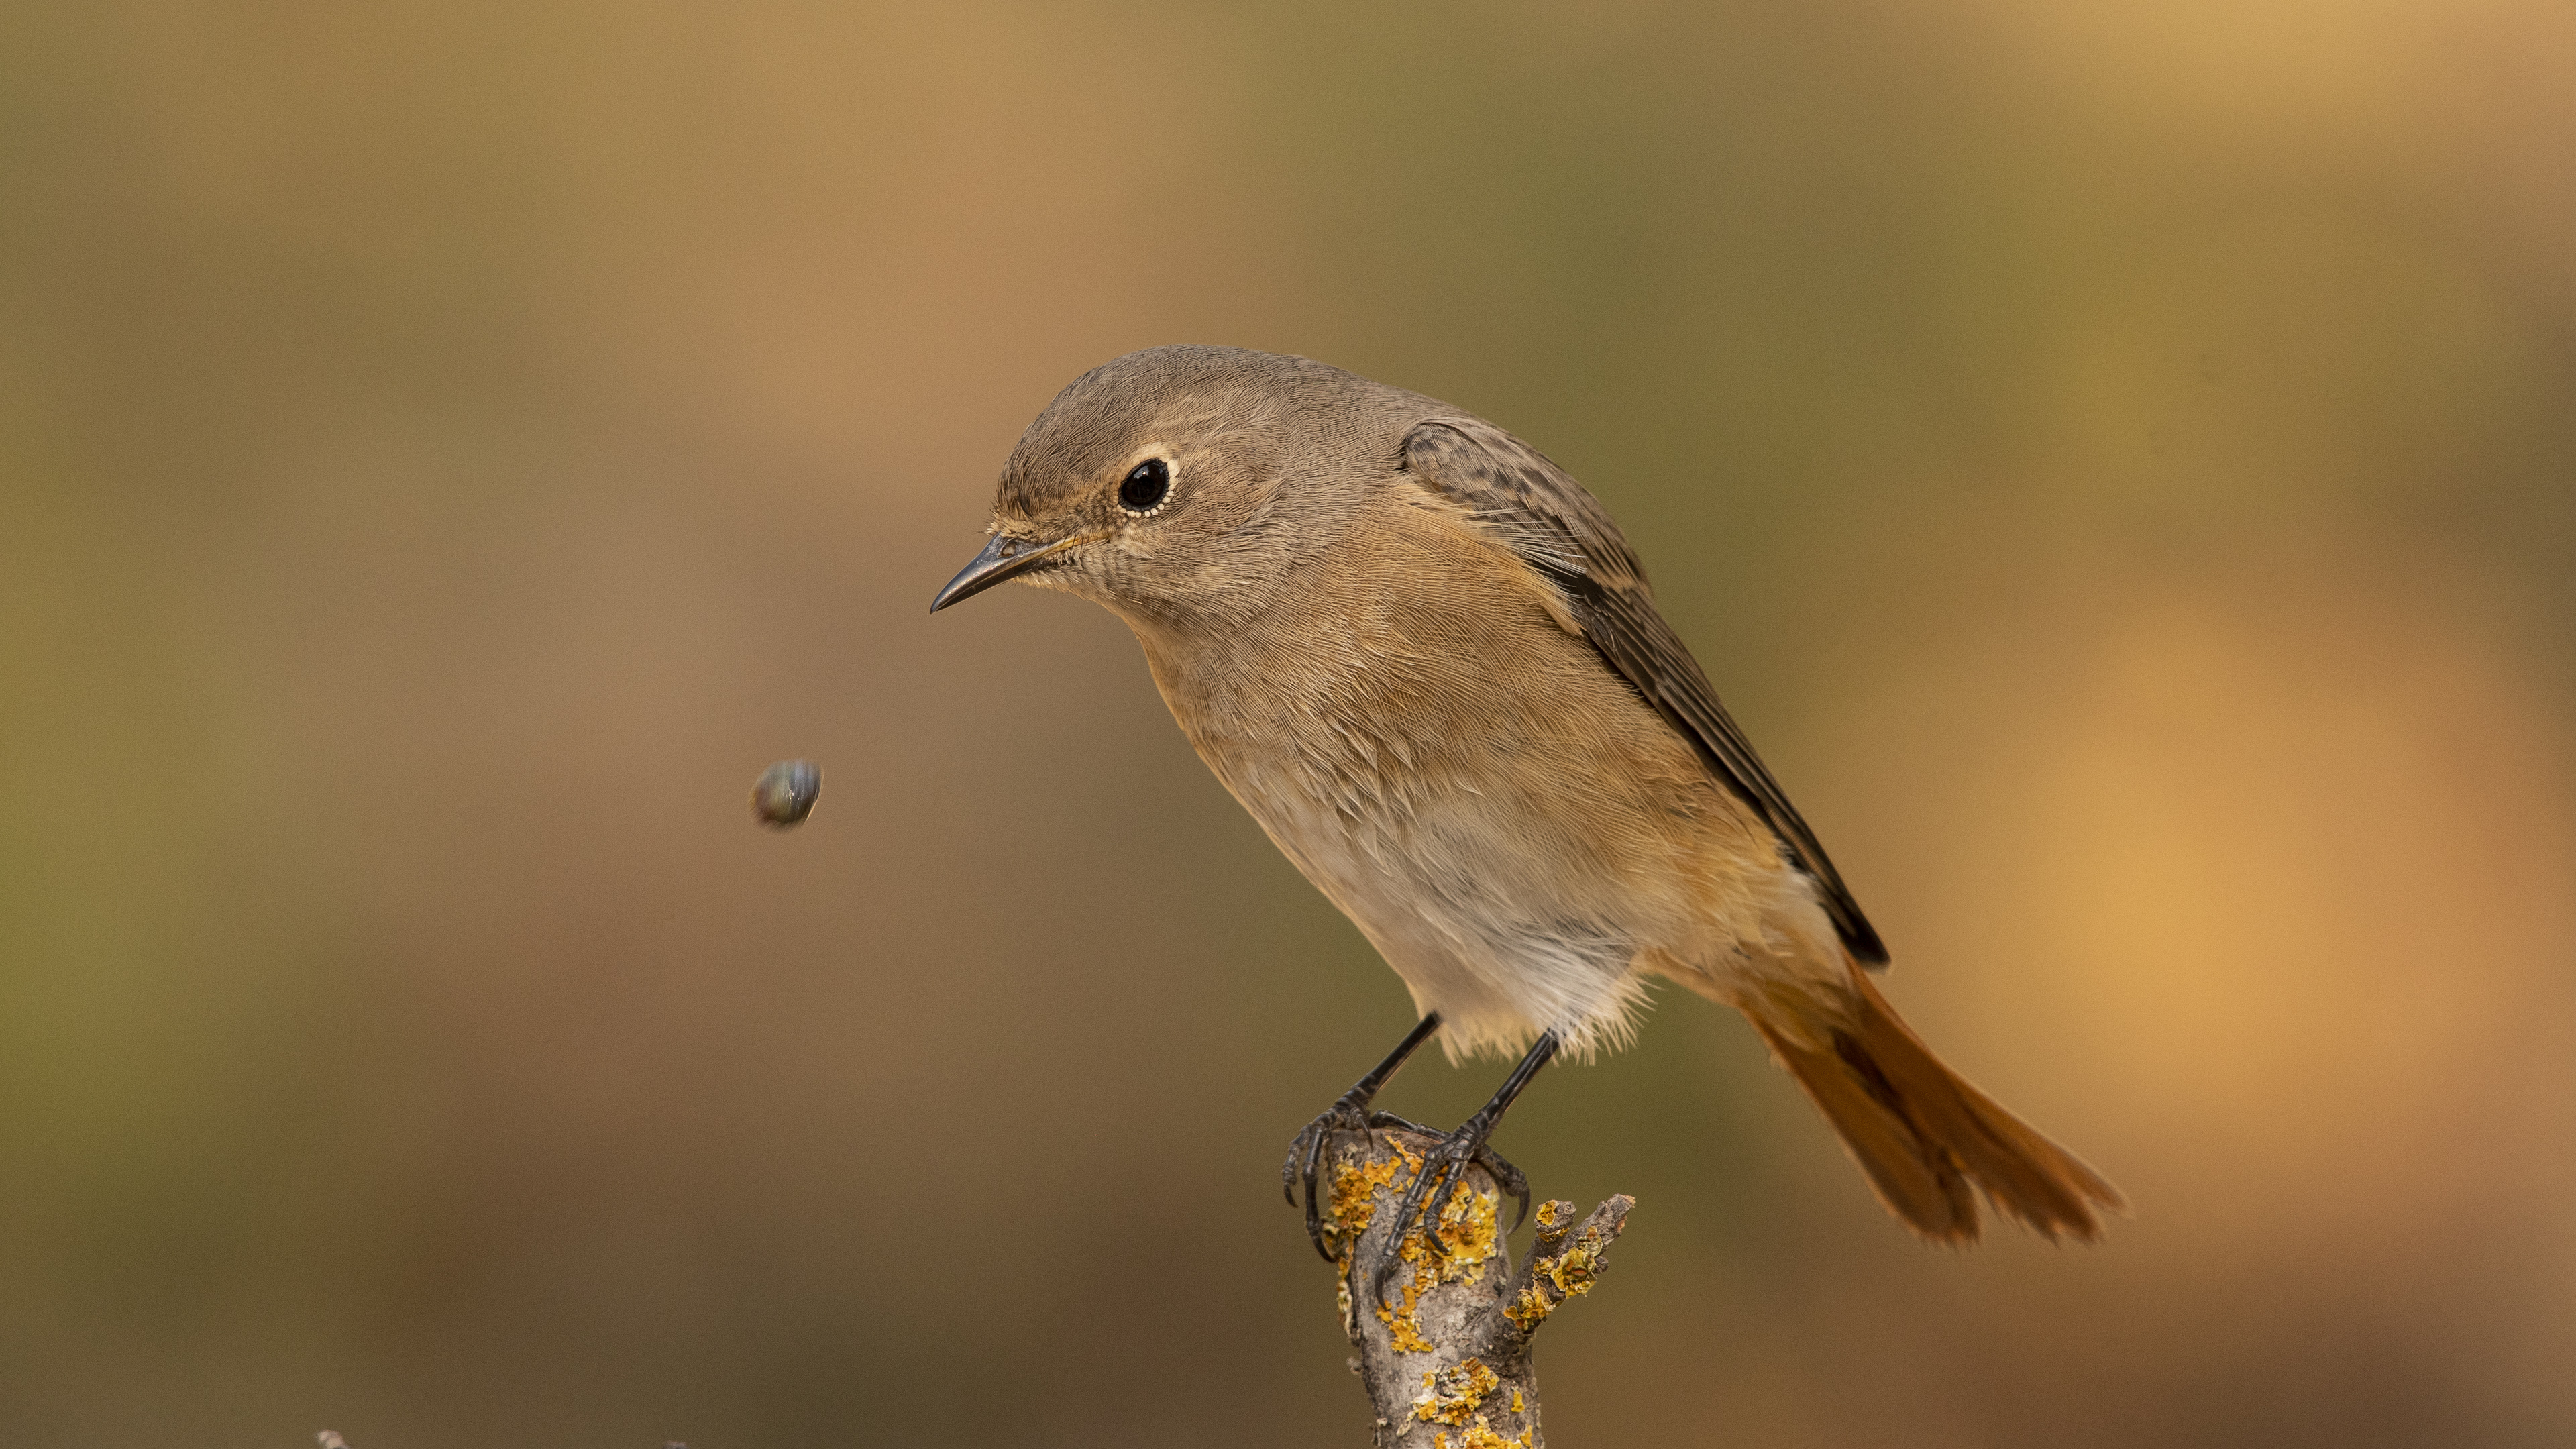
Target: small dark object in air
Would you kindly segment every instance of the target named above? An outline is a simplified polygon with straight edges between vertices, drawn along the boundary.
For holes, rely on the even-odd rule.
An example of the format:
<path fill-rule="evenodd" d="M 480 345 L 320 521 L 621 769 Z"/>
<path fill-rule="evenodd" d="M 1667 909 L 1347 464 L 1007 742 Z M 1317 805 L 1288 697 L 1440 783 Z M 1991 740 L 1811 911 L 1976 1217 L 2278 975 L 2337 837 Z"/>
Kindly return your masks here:
<path fill-rule="evenodd" d="M 759 778 L 752 793 L 752 802 L 757 818 L 771 828 L 785 830 L 802 823 L 812 812 L 819 797 L 823 775 L 818 766 L 809 760 L 797 759 L 772 764 Z"/>

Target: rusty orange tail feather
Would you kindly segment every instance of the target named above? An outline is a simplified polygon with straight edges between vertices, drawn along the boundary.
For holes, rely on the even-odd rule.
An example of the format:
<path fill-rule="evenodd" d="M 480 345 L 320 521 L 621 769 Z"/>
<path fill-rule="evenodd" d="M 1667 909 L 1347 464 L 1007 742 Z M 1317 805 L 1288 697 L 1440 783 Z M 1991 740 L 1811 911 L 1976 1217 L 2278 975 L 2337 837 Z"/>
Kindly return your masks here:
<path fill-rule="evenodd" d="M 1800 1001 L 1771 997 L 1737 1001 L 1776 1056 L 1824 1114 L 1890 1211 L 1928 1240 L 1964 1245 L 1977 1241 L 1981 1229 L 1972 1186 L 2004 1213 L 2051 1240 L 2064 1236 L 2088 1242 L 2101 1236 L 2101 1209 L 2126 1210 L 2119 1191 L 2091 1167 L 2011 1114 L 1943 1064 L 1898 1016 L 1861 971 L 1852 968 L 1849 993 L 1831 1021 Z"/>

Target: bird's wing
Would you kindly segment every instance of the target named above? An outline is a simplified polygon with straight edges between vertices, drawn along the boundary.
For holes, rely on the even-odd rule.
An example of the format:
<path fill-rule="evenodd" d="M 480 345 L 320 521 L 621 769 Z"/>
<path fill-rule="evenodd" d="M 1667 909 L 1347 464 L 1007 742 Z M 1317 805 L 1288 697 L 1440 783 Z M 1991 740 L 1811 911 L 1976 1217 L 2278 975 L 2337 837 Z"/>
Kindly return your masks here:
<path fill-rule="evenodd" d="M 1597 499 L 1545 456 L 1498 428 L 1469 417 L 1442 417 L 1418 423 L 1402 440 L 1402 466 L 1417 481 L 1469 510 L 1560 589 L 1582 632 L 1609 665 L 1694 744 L 1710 768 L 1769 824 L 1794 862 L 1818 884 L 1826 909 L 1846 947 L 1865 965 L 1883 966 L 1888 953 L 1823 849 L 1721 704 L 1704 673 L 1655 608 L 1641 565 Z"/>

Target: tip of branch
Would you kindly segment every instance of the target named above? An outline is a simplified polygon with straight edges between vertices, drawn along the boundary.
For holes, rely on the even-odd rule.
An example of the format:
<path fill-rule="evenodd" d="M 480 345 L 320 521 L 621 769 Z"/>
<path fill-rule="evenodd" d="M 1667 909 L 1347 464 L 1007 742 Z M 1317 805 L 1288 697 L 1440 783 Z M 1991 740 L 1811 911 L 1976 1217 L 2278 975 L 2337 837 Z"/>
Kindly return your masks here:
<path fill-rule="evenodd" d="M 1620 1235 L 1636 1200 L 1622 1193 L 1605 1200 L 1578 1224 L 1573 1221 L 1575 1205 L 1560 1199 L 1543 1204 L 1537 1215 L 1537 1244 L 1507 1298 L 1503 1312 L 1524 1339 L 1535 1331 L 1539 1324 L 1571 1298 L 1588 1293 L 1606 1267 L 1607 1252 Z"/>

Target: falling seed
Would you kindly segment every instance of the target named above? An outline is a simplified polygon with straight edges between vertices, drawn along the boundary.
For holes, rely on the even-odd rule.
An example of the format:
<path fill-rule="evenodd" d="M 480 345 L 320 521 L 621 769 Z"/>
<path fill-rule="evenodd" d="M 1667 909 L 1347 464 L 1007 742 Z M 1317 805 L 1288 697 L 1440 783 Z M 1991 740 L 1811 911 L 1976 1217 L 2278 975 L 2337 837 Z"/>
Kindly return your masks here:
<path fill-rule="evenodd" d="M 811 814 L 819 797 L 822 779 L 820 768 L 809 760 L 797 759 L 772 764 L 759 778 L 752 793 L 752 802 L 757 818 L 771 828 L 785 830 L 800 824 Z"/>

